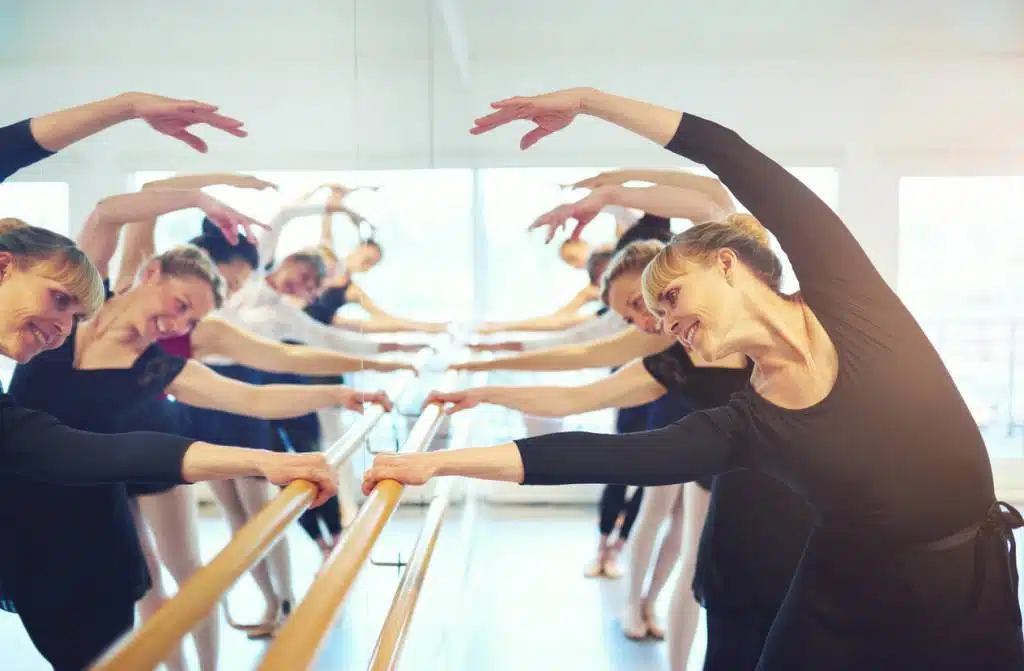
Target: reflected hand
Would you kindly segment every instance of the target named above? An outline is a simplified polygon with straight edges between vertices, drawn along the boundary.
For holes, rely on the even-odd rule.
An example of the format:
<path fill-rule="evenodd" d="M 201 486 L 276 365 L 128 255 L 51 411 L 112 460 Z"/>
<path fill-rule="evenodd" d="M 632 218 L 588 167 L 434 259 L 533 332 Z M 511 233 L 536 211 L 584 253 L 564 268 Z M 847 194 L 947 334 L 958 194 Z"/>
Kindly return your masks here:
<path fill-rule="evenodd" d="M 208 144 L 189 130 L 192 125 L 204 124 L 239 137 L 247 137 L 247 132 L 243 127 L 242 121 L 219 114 L 217 106 L 193 100 L 182 100 L 152 94 L 135 92 L 125 95 L 132 117 L 142 119 L 156 131 L 179 140 L 202 153 L 208 152 Z"/>
<path fill-rule="evenodd" d="M 222 184 L 232 187 L 259 190 L 267 189 L 280 190 L 277 184 L 248 175 L 239 174 L 237 175 L 229 175 Z"/>
<path fill-rule="evenodd" d="M 566 226 L 570 219 L 577 221 L 568 239 L 578 239 L 583 230 L 609 203 L 609 192 L 604 188 L 598 188 L 580 200 L 574 203 L 563 204 L 540 216 L 529 226 L 528 230 L 534 230 L 540 228 L 548 228 L 545 243 L 551 242 L 558 230 Z"/>
<path fill-rule="evenodd" d="M 484 395 L 480 389 L 469 389 L 465 390 L 448 392 L 432 391 L 427 397 L 424 403 L 424 407 L 432 403 L 436 403 L 445 406 L 452 403 L 452 407 L 445 407 L 445 413 L 450 415 L 457 412 L 470 409 L 485 401 Z"/>
<path fill-rule="evenodd" d="M 522 137 L 520 147 L 524 150 L 534 145 L 541 139 L 569 125 L 578 114 L 582 112 L 584 97 L 588 89 L 576 88 L 557 91 L 537 96 L 515 97 L 491 103 L 491 107 L 497 111 L 476 120 L 470 134 L 479 135 L 516 120 L 530 120 L 537 126 Z"/>
<path fill-rule="evenodd" d="M 578 181 L 565 187 L 569 189 L 587 189 L 592 190 L 607 186 L 620 186 L 625 183 L 618 171 L 602 172 L 597 175 Z"/>
<path fill-rule="evenodd" d="M 468 361 L 464 362 L 451 363 L 447 368 L 450 371 L 477 371 L 486 370 L 482 366 L 483 362 L 473 361 Z"/>
<path fill-rule="evenodd" d="M 228 241 L 232 244 L 237 244 L 239 229 L 243 231 L 250 240 L 256 239 L 252 229 L 256 227 L 269 230 L 268 226 L 237 211 L 220 201 L 204 193 L 199 192 L 199 198 L 198 207 L 203 210 L 209 220 L 217 226 Z"/>
<path fill-rule="evenodd" d="M 379 455 L 375 457 L 372 467 L 363 474 L 362 492 L 368 496 L 380 482 L 386 480 L 393 480 L 404 485 L 423 485 L 436 474 L 436 470 L 430 465 L 429 455 L 421 454 L 408 454 L 404 455 Z"/>
<path fill-rule="evenodd" d="M 388 413 L 393 409 L 393 405 L 386 392 L 382 391 L 372 392 L 365 392 L 357 391 L 347 387 L 340 387 L 340 398 L 337 405 L 362 414 L 363 409 L 363 405 L 367 403 L 379 405 Z"/>
<path fill-rule="evenodd" d="M 419 370 L 416 365 L 408 362 L 387 362 L 386 369 L 381 372 L 411 371 L 418 376 Z M 422 346 L 416 346 L 417 351 L 423 348 Z"/>
<path fill-rule="evenodd" d="M 323 454 L 319 453 L 296 454 L 267 452 L 266 461 L 260 469 L 264 477 L 274 485 L 285 486 L 296 480 L 308 481 L 317 486 L 318 491 L 312 507 L 316 507 L 324 503 L 338 493 L 338 476 L 335 470 L 331 468 Z"/>
<path fill-rule="evenodd" d="M 524 350 L 522 342 L 509 341 L 511 342 L 483 343 L 469 345 L 470 350 L 476 352 L 520 351 Z"/>

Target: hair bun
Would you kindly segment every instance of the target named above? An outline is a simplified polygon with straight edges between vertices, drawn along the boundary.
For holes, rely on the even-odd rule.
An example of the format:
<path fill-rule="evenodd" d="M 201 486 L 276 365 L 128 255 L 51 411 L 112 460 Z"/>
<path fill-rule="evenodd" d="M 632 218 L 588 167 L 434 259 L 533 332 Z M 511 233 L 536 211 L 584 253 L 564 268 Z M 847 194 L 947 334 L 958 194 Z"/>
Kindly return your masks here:
<path fill-rule="evenodd" d="M 724 223 L 737 229 L 752 239 L 760 245 L 766 247 L 770 247 L 770 236 L 768 231 L 753 215 L 742 213 L 735 213 L 728 216 Z"/>
<path fill-rule="evenodd" d="M 224 238 L 223 234 L 219 227 L 207 217 L 203 218 L 201 230 L 201 235 L 205 237 L 215 237 Z"/>
<path fill-rule="evenodd" d="M 20 219 L 12 217 L 6 217 L 4 218 L 0 218 L 0 234 L 4 234 L 14 229 L 19 228 L 29 227 L 28 223 Z"/>

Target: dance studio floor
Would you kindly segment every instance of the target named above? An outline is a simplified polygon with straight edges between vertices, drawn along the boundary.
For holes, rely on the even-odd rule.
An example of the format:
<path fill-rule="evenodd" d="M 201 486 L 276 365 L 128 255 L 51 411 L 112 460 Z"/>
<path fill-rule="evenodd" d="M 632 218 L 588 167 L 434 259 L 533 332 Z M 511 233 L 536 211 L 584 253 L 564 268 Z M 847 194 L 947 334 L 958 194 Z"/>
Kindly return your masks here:
<path fill-rule="evenodd" d="M 463 508 L 451 509 L 439 541 L 400 668 L 411 671 L 503 671 L 522 670 L 652 671 L 666 669 L 664 643 L 631 643 L 619 633 L 617 618 L 625 599 L 625 582 L 585 580 L 580 573 L 593 545 L 593 511 L 587 507 L 481 506 L 477 509 L 468 553 L 460 530 Z M 317 668 L 327 670 L 365 669 L 398 580 L 397 568 L 367 565 L 349 598 L 337 627 L 326 643 Z M 386 529 L 371 559 L 384 564 L 409 554 L 426 508 L 406 506 Z M 48 668 L 36 656 L 16 617 L 0 613 L 0 661 L 5 671 L 36 671 Z M 224 627 L 220 671 L 250 671 L 258 660 L 265 646 Z M 289 532 L 298 592 L 305 593 L 319 564 L 319 554 L 301 533 Z M 258 619 L 263 605 L 253 584 L 246 578 L 232 594 L 232 612 Z M 217 518 L 204 518 L 201 523 L 203 552 L 209 558 L 227 539 L 226 526 Z M 699 670 L 703 652 L 703 628 L 699 629 L 688 669 Z"/>
<path fill-rule="evenodd" d="M 460 531 L 461 507 L 451 510 L 442 531 L 400 668 L 418 671 L 536 669 L 606 671 L 644 671 L 664 669 L 664 643 L 631 643 L 620 634 L 616 618 L 624 601 L 625 582 L 584 580 L 582 570 L 594 543 L 594 511 L 581 507 L 481 506 L 477 509 L 467 571 L 455 557 L 464 553 Z M 398 569 L 366 565 L 335 630 L 327 642 L 317 669 L 365 669 L 398 580 Z M 35 671 L 48 668 L 38 658 L 15 616 L 0 613 L 0 660 L 3 671 Z M 426 509 L 410 506 L 402 509 L 383 534 L 372 559 L 378 562 L 392 562 L 400 553 L 407 558 Z M 247 671 L 253 668 L 265 646 L 224 627 L 219 668 L 223 671 Z M 290 537 L 297 591 L 304 594 L 319 564 L 319 554 L 305 536 L 292 530 Z M 232 609 L 237 618 L 251 613 L 251 619 L 259 619 L 263 602 L 247 577 L 232 594 Z M 214 517 L 201 522 L 203 555 L 210 557 L 227 539 L 226 525 Z M 695 650 L 690 669 L 698 669 L 702 650 Z"/>

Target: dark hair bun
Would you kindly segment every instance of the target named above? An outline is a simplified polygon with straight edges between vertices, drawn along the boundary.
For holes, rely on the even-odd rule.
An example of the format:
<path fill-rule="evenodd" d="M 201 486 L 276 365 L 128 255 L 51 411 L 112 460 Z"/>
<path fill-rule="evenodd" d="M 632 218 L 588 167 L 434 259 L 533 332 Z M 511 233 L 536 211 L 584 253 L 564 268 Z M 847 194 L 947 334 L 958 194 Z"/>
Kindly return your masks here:
<path fill-rule="evenodd" d="M 239 234 L 238 244 L 233 245 L 225 238 L 219 227 L 207 218 L 204 218 L 202 224 L 202 233 L 188 242 L 204 250 L 216 264 L 229 263 L 237 259 L 241 259 L 255 269 L 259 262 L 259 253 L 256 245 L 243 234 Z"/>

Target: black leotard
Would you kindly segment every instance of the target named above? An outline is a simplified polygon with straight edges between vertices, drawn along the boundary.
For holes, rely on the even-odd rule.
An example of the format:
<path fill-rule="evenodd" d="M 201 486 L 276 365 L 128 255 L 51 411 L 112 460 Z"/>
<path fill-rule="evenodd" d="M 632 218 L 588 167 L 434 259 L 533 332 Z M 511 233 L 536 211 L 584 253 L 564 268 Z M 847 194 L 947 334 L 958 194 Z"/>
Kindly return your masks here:
<path fill-rule="evenodd" d="M 50 156 L 54 153 L 45 149 L 38 143 L 32 134 L 30 126 L 31 120 L 27 119 L 0 129 L 0 182 L 5 180 L 19 170 Z"/>
<path fill-rule="evenodd" d="M 8 596 L 14 603 L 37 647 L 56 666 L 55 660 L 78 660 L 98 653 L 124 630 L 126 617 L 133 611 L 134 603 L 149 587 L 149 577 L 139 544 L 123 484 L 71 487 L 44 484 L 10 474 L 0 474 L 0 526 L 13 542 L 0 544 L 0 573 Z M 76 428 L 103 433 L 114 430 L 120 417 L 129 414 L 158 395 L 179 374 L 187 361 L 169 354 L 155 344 L 146 349 L 129 369 L 78 370 L 74 368 L 75 331 L 60 348 L 39 354 L 28 363 L 16 367 L 10 390 L 19 403 L 34 410 L 47 411 Z M 176 481 L 180 481 L 180 458 L 191 439 L 161 434 L 149 434 L 153 444 L 142 443 L 135 448 L 144 454 L 152 449 L 152 457 L 167 468 L 177 450 Z M 92 630 L 98 638 L 73 640 L 78 634 L 64 629 L 84 620 L 106 621 L 107 626 Z"/>
<path fill-rule="evenodd" d="M 748 386 L 725 406 L 694 413 L 669 428 L 627 437 L 576 432 L 518 440 L 527 483 L 617 482 L 627 484 L 668 484 L 745 466 L 771 473 L 807 498 L 819 519 L 758 667 L 766 670 L 956 668 L 1024 669 L 1015 573 L 1006 549 L 1013 522 L 996 507 L 991 468 L 983 439 L 957 388 L 931 343 L 839 218 L 801 182 L 725 127 L 686 114 L 667 148 L 706 165 L 777 238 L 790 259 L 806 301 L 831 338 L 839 356 L 838 377 L 828 397 L 808 409 L 786 410 L 767 402 Z"/>
<path fill-rule="evenodd" d="M 714 477 L 707 518 L 701 535 L 693 584 L 694 597 L 707 609 L 709 626 L 705 670 L 751 671 L 756 665 L 772 622 L 775 618 L 791 583 L 813 524 L 812 511 L 805 501 L 788 487 L 769 476 L 751 469 L 736 469 Z M 727 404 L 731 395 L 746 388 L 752 367 L 738 368 L 695 366 L 683 346 L 677 342 L 667 350 L 644 358 L 643 363 L 647 371 L 672 394 L 683 396 L 699 410 Z"/>

